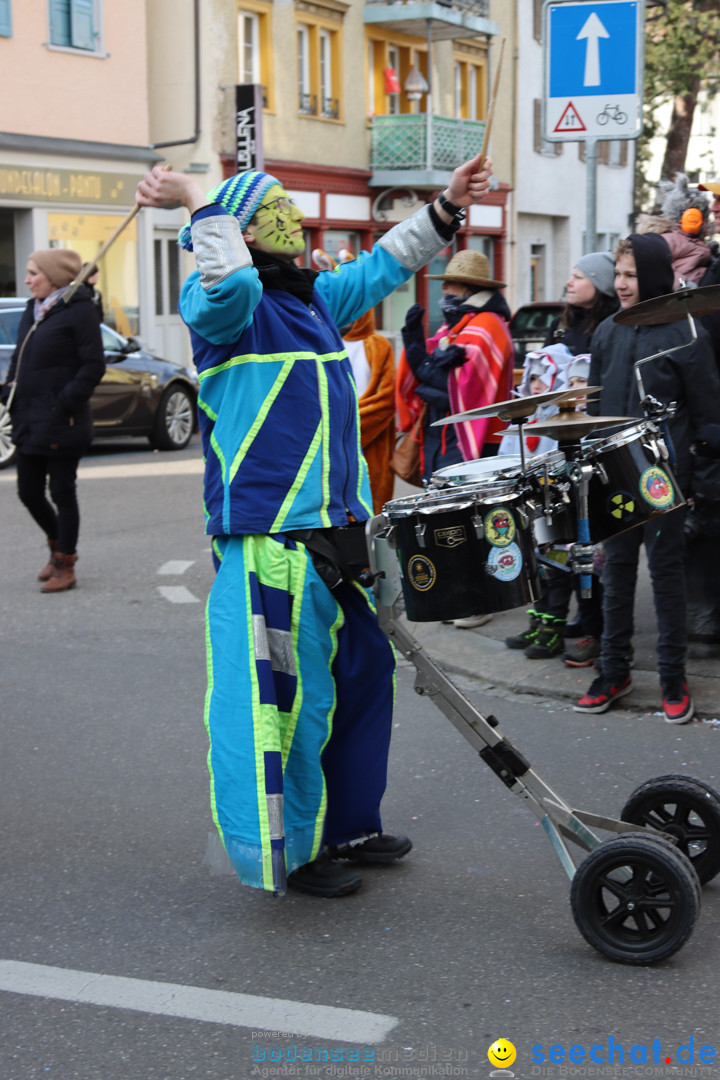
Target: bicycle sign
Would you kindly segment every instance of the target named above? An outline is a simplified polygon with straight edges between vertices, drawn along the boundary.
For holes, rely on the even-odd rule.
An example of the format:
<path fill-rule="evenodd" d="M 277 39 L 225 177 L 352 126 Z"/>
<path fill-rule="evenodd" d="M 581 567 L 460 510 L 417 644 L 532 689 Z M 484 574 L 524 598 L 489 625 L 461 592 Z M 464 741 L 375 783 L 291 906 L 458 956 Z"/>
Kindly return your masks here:
<path fill-rule="evenodd" d="M 594 139 L 635 139 L 642 130 L 642 112 L 644 0 L 582 0 L 575 2 L 560 0 L 544 0 L 545 50 L 544 137 L 551 141 L 572 141 Z"/>

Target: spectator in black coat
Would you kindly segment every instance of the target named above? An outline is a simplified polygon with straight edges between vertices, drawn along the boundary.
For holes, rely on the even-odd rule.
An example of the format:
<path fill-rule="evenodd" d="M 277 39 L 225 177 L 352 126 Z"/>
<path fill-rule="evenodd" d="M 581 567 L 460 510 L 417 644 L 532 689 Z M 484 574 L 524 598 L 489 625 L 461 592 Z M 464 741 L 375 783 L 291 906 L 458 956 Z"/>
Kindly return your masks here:
<path fill-rule="evenodd" d="M 17 447 L 17 480 L 19 497 L 47 537 L 51 559 L 38 575 L 44 593 L 66 591 L 77 584 L 74 571 L 79 524 L 76 478 L 78 462 L 92 440 L 93 426 L 89 400 L 105 369 L 102 341 L 98 317 L 87 288 L 80 286 L 67 305 L 64 299 L 69 285 L 81 270 L 82 262 L 78 253 L 58 248 L 33 252 L 28 261 L 25 282 L 32 295 L 19 325 L 18 340 L 1 398 L 10 405 L 13 439 Z M 45 494 L 49 478 L 50 500 Z"/>
<path fill-rule="evenodd" d="M 603 608 L 604 625 L 601 647 L 601 673 L 574 707 L 579 712 L 600 713 L 632 689 L 630 672 L 634 601 L 640 545 L 645 544 L 652 584 L 658 632 L 657 651 L 665 721 L 677 725 L 692 719 L 694 706 L 685 675 L 687 645 L 684 549 L 684 508 L 676 508 L 604 541 Z M 677 410 L 667 425 L 677 459 L 672 470 L 683 494 L 714 496 L 712 472 L 694 467 L 690 449 L 704 425 L 720 422 L 720 381 L 707 334 L 700 328 L 693 344 L 686 321 L 641 326 L 617 324 L 611 316 L 599 326 L 592 339 L 589 383 L 604 388 L 588 405 L 588 414 L 612 416 L 642 416 L 634 364 L 673 346 L 676 351 L 645 364 L 641 369 L 645 392 L 666 404 L 677 402 Z M 615 285 L 622 309 L 672 292 L 673 270 L 670 249 L 662 237 L 655 234 L 634 234 L 620 243 L 616 252 Z M 663 477 L 660 467 L 653 471 Z"/>

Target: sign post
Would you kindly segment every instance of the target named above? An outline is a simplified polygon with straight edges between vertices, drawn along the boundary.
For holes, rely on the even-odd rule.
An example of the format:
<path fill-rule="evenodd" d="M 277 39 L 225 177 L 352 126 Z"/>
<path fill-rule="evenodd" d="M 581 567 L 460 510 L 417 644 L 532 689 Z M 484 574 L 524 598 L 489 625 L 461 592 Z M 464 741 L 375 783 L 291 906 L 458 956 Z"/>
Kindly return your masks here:
<path fill-rule="evenodd" d="M 237 172 L 252 170 L 263 170 L 262 112 L 263 108 L 262 88 L 259 84 L 237 84 L 235 88 L 236 156 L 236 166 Z"/>
<path fill-rule="evenodd" d="M 597 140 L 636 139 L 642 132 L 642 120 L 645 0 L 581 0 L 577 2 L 544 0 L 545 68 L 543 135 L 548 141 L 586 141 L 587 193 L 586 251 L 595 250 L 596 236 Z"/>

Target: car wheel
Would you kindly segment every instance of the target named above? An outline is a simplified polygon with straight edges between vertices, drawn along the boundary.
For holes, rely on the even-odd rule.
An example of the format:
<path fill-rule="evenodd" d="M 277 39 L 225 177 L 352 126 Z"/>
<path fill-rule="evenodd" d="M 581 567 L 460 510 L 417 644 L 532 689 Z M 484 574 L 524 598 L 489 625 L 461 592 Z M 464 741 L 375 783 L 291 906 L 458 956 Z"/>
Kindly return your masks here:
<path fill-rule="evenodd" d="M 4 405 L 0 405 L 0 469 L 4 469 L 12 464 L 15 458 L 17 451 L 12 439 L 12 424 L 10 414 Z"/>
<path fill-rule="evenodd" d="M 187 446 L 192 436 L 195 424 L 195 412 L 193 402 L 188 391 L 181 386 L 174 384 L 167 388 L 161 400 L 156 413 L 153 435 L 149 438 L 154 448 L 164 450 L 181 450 Z"/>

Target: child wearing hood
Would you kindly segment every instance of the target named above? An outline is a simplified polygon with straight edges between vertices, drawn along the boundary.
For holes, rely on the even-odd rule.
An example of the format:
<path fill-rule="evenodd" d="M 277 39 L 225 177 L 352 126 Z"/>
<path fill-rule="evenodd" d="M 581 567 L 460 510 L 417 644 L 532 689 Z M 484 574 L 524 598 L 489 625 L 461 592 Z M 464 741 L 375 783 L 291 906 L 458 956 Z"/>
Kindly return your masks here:
<path fill-rule="evenodd" d="M 530 397 L 565 388 L 565 372 L 574 357 L 565 344 L 556 344 L 541 350 L 530 352 L 526 355 L 522 379 L 517 391 L 519 397 Z M 548 419 L 558 412 L 558 407 L 553 402 L 538 406 L 523 432 L 525 454 L 526 458 L 535 457 L 558 449 L 557 441 L 545 436 L 532 434 L 532 425 L 538 421 Z M 518 434 L 514 431 L 508 431 L 502 436 L 498 455 L 520 455 L 520 450 Z"/>
<path fill-rule="evenodd" d="M 577 712 L 604 713 L 615 700 L 631 692 L 630 658 L 632 645 L 634 604 L 640 546 L 645 544 L 654 598 L 658 634 L 656 647 L 665 722 L 682 725 L 693 717 L 694 707 L 685 672 L 687 645 L 684 551 L 684 508 L 677 508 L 606 540 L 603 580 L 603 632 L 601 646 L 600 673 L 574 707 Z M 644 365 L 642 375 L 645 392 L 664 403 L 677 402 L 677 409 L 667 424 L 676 459 L 672 470 L 682 493 L 715 496 L 716 476 L 697 467 L 693 477 L 690 447 L 701 425 L 720 420 L 720 379 L 706 332 L 700 326 L 693 344 L 685 320 L 653 325 L 622 325 L 608 317 L 592 336 L 590 384 L 604 388 L 587 406 L 591 415 L 643 417 L 634 367 L 636 362 L 675 346 L 677 351 Z M 669 246 L 659 234 L 633 234 L 619 243 L 615 255 L 615 287 L 623 310 L 673 291 L 673 267 Z"/>

